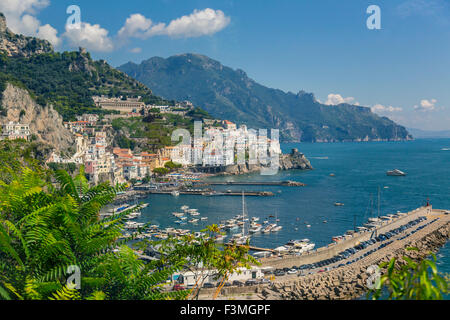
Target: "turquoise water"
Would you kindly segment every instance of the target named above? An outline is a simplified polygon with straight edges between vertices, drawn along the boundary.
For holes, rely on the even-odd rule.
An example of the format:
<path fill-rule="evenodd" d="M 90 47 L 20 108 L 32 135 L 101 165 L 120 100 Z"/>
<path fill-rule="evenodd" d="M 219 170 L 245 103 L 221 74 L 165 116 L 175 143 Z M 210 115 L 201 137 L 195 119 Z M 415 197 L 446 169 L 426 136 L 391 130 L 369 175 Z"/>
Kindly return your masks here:
<path fill-rule="evenodd" d="M 282 146 L 285 153 L 295 147 L 305 154 L 311 162 L 315 170 L 311 171 L 295 171 L 281 172 L 275 176 L 262 176 L 258 174 L 230 177 L 215 177 L 216 180 L 253 181 L 275 181 L 292 180 L 306 183 L 307 187 L 217 187 L 216 190 L 265 190 L 275 192 L 275 197 L 246 197 L 247 215 L 261 217 L 261 221 L 271 215 L 279 217 L 283 230 L 276 234 L 254 236 L 251 241 L 251 245 L 273 248 L 285 244 L 288 240 L 309 238 L 319 247 L 329 244 L 333 236 L 340 235 L 353 228 L 355 221 L 358 227 L 366 222 L 371 212 L 369 204 L 372 196 L 374 202 L 373 214 L 377 216 L 378 187 L 382 188 L 380 207 L 382 215 L 403 211 L 408 211 L 425 204 L 428 197 L 435 208 L 450 209 L 450 150 L 450 139 L 439 139 L 402 142 L 311 144 L 287 144 Z M 149 221 L 162 227 L 175 226 L 172 212 L 179 211 L 182 204 L 198 209 L 201 215 L 210 218 L 207 222 L 194 227 L 188 224 L 182 228 L 190 228 L 197 231 L 210 224 L 231 218 L 242 211 L 242 199 L 238 197 L 218 197 L 184 196 L 176 197 L 161 195 L 150 195 L 147 200 L 151 205 L 144 211 L 140 221 Z M 448 245 L 439 252 L 439 269 L 444 272 L 450 272 L 450 246 Z M 397 168 L 408 173 L 407 177 L 388 177 L 385 172 Z M 334 206 L 334 202 L 341 202 L 346 205 L 342 207 Z M 333 172 L 336 177 L 330 177 Z"/>

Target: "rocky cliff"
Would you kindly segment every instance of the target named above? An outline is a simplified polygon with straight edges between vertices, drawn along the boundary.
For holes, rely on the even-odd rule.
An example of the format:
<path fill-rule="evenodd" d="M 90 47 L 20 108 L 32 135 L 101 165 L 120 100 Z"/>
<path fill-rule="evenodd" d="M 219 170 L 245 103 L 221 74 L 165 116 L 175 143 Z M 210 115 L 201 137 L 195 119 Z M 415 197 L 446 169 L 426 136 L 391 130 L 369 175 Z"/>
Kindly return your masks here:
<path fill-rule="evenodd" d="M 7 56 L 14 57 L 28 57 L 34 54 L 38 54 L 49 53 L 53 52 L 53 47 L 48 41 L 16 34 L 12 33 L 7 27 L 6 19 L 4 15 L 0 12 L 0 52 L 4 52 Z"/>
<path fill-rule="evenodd" d="M 49 105 L 44 107 L 37 104 L 26 90 L 16 87 L 8 83 L 2 97 L 1 105 L 4 112 L 0 117 L 0 123 L 3 124 L 12 121 L 30 125 L 31 134 L 34 135 L 38 142 L 42 142 L 51 145 L 58 152 L 68 151 L 73 145 L 74 141 L 71 133 L 64 127 L 62 117 Z"/>

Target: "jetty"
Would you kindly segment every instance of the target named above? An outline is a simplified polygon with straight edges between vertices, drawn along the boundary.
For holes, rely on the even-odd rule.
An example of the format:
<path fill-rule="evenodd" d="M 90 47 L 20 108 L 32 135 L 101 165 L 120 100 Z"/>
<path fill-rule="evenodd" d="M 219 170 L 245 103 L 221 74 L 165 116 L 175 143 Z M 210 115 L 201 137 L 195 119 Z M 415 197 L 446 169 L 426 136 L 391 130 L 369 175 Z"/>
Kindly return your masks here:
<path fill-rule="evenodd" d="M 195 190 L 191 191 L 187 190 L 176 190 L 181 195 L 187 195 L 210 196 L 237 196 L 242 197 L 242 191 L 231 191 L 219 192 L 215 191 Z M 274 196 L 274 192 L 260 191 L 262 192 L 249 191 L 245 191 L 245 196 L 256 197 L 269 197 Z M 173 191 L 148 191 L 147 194 L 160 194 L 171 195 Z"/>
<path fill-rule="evenodd" d="M 236 182 L 229 181 L 225 182 L 204 182 L 204 185 L 217 186 L 278 186 L 299 187 L 303 187 L 307 185 L 305 184 L 300 182 L 292 181 L 286 181 L 264 182 Z"/>

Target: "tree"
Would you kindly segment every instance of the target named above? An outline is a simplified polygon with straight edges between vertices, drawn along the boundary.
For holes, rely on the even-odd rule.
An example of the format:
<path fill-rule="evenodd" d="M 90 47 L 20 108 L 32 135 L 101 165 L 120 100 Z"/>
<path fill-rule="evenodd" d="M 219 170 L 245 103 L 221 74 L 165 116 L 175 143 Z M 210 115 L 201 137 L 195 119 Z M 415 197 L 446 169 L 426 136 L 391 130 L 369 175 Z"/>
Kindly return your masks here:
<path fill-rule="evenodd" d="M 445 280 L 439 273 L 436 266 L 436 256 L 430 252 L 431 259 L 424 259 L 419 263 L 406 256 L 402 258 L 403 261 L 393 258 L 389 263 L 385 262 L 380 265 L 380 269 L 384 270 L 384 273 L 377 284 L 376 288 L 372 290 L 368 293 L 368 297 L 374 300 L 380 300 L 383 296 L 383 289 L 387 290 L 389 295 L 388 300 L 443 300 L 443 294 L 448 293 L 448 280 Z M 407 251 L 418 251 L 418 248 L 408 248 Z"/>
<path fill-rule="evenodd" d="M 170 170 L 170 171 L 174 171 L 176 169 L 182 168 L 182 165 L 174 162 L 172 161 L 168 161 L 170 162 L 165 163 L 164 167 Z"/>
<path fill-rule="evenodd" d="M 145 227 L 128 236 L 124 236 L 124 218 L 140 207 L 101 218 L 99 210 L 113 201 L 117 193 L 123 191 L 125 186 L 111 186 L 106 183 L 90 188 L 82 166 L 78 175 L 73 178 L 65 171 L 59 170 L 53 175 L 56 185 L 51 184 L 42 173 L 26 167 L 16 173 L 9 182 L 0 181 L 0 299 L 62 299 L 66 300 L 89 299 L 133 300 L 144 299 L 186 299 L 191 291 L 172 292 L 164 290 L 163 286 L 172 274 L 182 270 L 191 262 L 202 261 L 209 266 L 216 266 L 219 270 L 232 269 L 249 261 L 245 248 L 238 249 L 232 254 L 231 249 L 221 250 L 213 247 L 213 242 L 209 239 L 192 240 L 194 235 L 183 238 L 151 243 L 161 245 L 165 252 L 161 259 L 147 262 L 142 261 L 136 252 L 127 245 L 140 234 L 145 231 Z M 69 270 L 74 267 L 79 268 L 81 288 L 77 290 L 67 280 Z"/>
<path fill-rule="evenodd" d="M 163 176 L 169 173 L 169 169 L 161 167 L 153 169 L 153 173 L 157 174 L 159 176 Z"/>
<path fill-rule="evenodd" d="M 59 171 L 54 175 L 59 185 L 57 189 L 40 178 L 40 175 L 25 167 L 11 184 L 0 183 L 0 298 L 7 299 L 83 299 L 106 297 L 110 299 L 146 299 L 170 297 L 176 298 L 173 293 L 164 294 L 158 285 L 171 274 L 178 265 L 168 268 L 155 268 L 155 264 L 144 265 L 137 256 L 125 243 L 135 238 L 136 234 L 121 240 L 123 229 L 123 218 L 132 212 L 130 210 L 101 220 L 98 211 L 105 205 L 113 200 L 117 192 L 123 190 L 123 186 L 110 187 L 107 183 L 90 188 L 84 177 L 83 169 L 73 180 L 65 171 Z M 81 271 L 81 290 L 77 291 L 67 285 L 66 274 L 69 266 L 78 266 Z M 184 296 L 180 292 L 178 297 Z"/>

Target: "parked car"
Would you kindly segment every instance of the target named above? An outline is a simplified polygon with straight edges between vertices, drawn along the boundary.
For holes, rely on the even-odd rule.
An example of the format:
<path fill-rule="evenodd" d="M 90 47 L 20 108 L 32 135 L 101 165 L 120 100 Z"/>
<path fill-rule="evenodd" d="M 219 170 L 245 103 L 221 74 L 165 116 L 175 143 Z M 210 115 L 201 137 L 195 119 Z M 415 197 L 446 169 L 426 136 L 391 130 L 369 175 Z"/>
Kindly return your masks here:
<path fill-rule="evenodd" d="M 246 286 L 253 286 L 258 284 L 258 281 L 253 279 L 251 280 L 247 280 L 245 283 Z"/>
<path fill-rule="evenodd" d="M 233 281 L 232 285 L 235 286 L 240 287 L 244 286 L 244 283 L 240 281 L 236 280 L 234 281 Z"/>
<path fill-rule="evenodd" d="M 280 270 L 279 270 L 275 272 L 275 276 L 285 276 L 286 273 L 284 271 Z"/>

